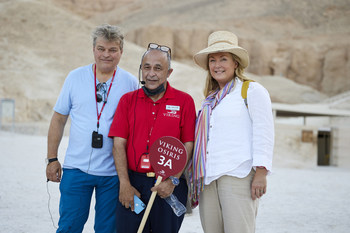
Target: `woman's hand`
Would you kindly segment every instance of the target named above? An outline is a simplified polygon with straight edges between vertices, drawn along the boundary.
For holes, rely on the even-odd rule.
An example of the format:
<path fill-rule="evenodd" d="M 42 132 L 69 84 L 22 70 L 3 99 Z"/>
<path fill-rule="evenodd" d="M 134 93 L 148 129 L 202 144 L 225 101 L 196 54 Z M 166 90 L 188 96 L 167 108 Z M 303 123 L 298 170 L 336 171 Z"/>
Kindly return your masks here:
<path fill-rule="evenodd" d="M 256 170 L 256 172 L 253 179 L 251 187 L 251 196 L 253 200 L 254 200 L 263 196 L 266 192 L 267 185 L 267 181 L 266 176 L 267 176 L 267 172 L 266 168 L 261 168 L 257 167 Z"/>

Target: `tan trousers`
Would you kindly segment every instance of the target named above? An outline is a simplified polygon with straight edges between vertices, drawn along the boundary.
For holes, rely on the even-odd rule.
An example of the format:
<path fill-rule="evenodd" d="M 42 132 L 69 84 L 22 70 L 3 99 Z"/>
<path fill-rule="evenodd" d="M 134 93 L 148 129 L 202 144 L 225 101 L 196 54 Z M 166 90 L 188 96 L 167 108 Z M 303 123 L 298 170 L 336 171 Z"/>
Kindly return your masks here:
<path fill-rule="evenodd" d="M 255 172 L 253 169 L 248 176 L 244 178 L 239 178 L 228 176 L 223 176 L 217 180 L 208 185 L 206 185 L 204 190 L 200 196 L 199 206 L 201 223 L 205 233 L 255 233 L 255 223 L 258 207 L 258 198 L 254 202 L 251 197 L 251 183 Z"/>

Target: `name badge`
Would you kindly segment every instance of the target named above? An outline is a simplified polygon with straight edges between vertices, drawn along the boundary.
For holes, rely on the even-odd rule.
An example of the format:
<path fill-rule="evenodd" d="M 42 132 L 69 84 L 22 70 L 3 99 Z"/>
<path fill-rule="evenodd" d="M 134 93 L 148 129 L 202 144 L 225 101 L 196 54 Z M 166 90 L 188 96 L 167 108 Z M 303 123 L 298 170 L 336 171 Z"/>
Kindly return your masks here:
<path fill-rule="evenodd" d="M 180 110 L 180 106 L 168 105 L 166 105 L 166 110 L 179 111 Z"/>
<path fill-rule="evenodd" d="M 144 169 L 149 169 L 151 168 L 151 164 L 149 158 L 149 154 L 143 154 L 141 158 L 141 168 Z"/>

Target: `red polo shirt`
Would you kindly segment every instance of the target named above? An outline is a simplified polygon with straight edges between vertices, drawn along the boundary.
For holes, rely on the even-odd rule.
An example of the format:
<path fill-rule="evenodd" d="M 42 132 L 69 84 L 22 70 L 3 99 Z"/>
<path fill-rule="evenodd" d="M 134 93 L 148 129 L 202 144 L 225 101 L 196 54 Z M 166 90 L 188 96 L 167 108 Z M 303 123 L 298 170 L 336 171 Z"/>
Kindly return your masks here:
<path fill-rule="evenodd" d="M 194 134 L 196 114 L 194 102 L 191 96 L 188 94 L 173 88 L 167 82 L 167 88 L 163 97 L 156 102 L 152 100 L 146 95 L 142 89 L 127 93 L 120 99 L 108 136 L 111 137 L 119 137 L 127 139 L 127 148 L 128 168 L 135 171 L 143 173 L 153 171 L 152 168 L 148 170 L 141 168 L 140 164 L 142 155 L 149 152 L 149 150 L 154 141 L 163 136 L 172 136 L 177 138 L 184 143 L 194 141 Z"/>

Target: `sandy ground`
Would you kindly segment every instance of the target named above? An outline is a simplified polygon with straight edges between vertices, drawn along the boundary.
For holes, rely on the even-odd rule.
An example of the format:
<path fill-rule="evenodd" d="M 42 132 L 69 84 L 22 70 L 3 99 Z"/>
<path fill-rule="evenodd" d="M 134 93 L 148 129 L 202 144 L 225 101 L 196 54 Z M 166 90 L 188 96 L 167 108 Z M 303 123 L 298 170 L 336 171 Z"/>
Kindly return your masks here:
<path fill-rule="evenodd" d="M 295 169 L 276 165 L 273 173 L 268 179 L 268 194 L 261 199 L 257 222 L 257 233 L 282 233 L 309 232 L 326 233 L 330 232 L 343 233 L 348 232 L 350 227 L 350 201 L 348 197 L 350 190 L 350 171 L 334 167 L 318 167 L 306 169 Z M 42 233 L 55 232 L 48 208 L 48 203 L 55 226 L 57 226 L 59 193 L 58 184 L 52 183 L 46 183 L 44 159 L 46 155 L 46 137 L 23 135 L 0 131 L 0 233 Z M 197 207 L 191 215 L 186 215 L 180 233 L 202 233 Z M 93 208 L 92 206 L 90 216 L 83 233 L 93 233 Z M 62 160 L 67 144 L 66 136 L 61 143 L 60 158 Z M 48 187 L 51 198 L 47 192 Z"/>

